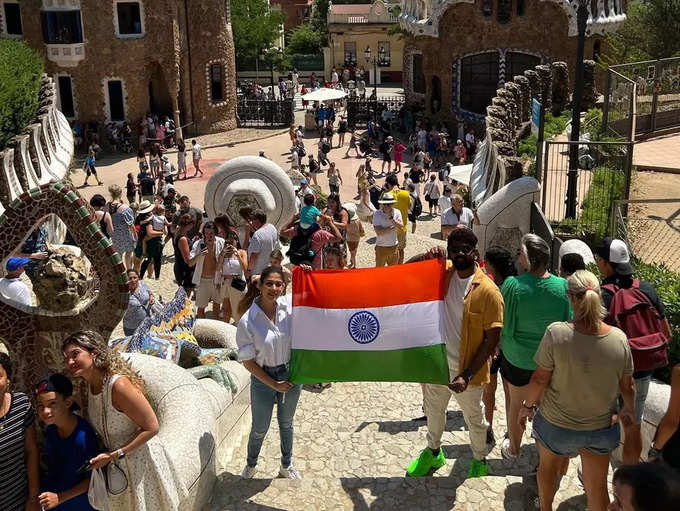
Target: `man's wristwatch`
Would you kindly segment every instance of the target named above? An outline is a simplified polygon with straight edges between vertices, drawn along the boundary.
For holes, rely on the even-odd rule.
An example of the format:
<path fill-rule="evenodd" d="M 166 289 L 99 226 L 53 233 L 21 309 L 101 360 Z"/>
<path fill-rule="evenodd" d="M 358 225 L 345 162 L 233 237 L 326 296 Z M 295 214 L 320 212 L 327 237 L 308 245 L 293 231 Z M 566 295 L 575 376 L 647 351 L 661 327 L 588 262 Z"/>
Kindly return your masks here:
<path fill-rule="evenodd" d="M 656 458 L 661 456 L 663 451 L 663 449 L 659 449 L 655 446 L 653 442 L 652 443 L 648 452 L 648 459 L 651 458 Z"/>
<path fill-rule="evenodd" d="M 530 406 L 526 404 L 526 400 L 522 402 L 522 407 L 533 411 L 536 412 L 537 408 L 536 404 Z"/>
<path fill-rule="evenodd" d="M 122 448 L 116 451 L 117 459 L 122 459 L 125 457 L 125 453 Z"/>
<path fill-rule="evenodd" d="M 470 369 L 469 368 L 465 370 L 459 375 L 462 377 L 466 380 L 466 383 L 469 383 L 473 375 Z"/>

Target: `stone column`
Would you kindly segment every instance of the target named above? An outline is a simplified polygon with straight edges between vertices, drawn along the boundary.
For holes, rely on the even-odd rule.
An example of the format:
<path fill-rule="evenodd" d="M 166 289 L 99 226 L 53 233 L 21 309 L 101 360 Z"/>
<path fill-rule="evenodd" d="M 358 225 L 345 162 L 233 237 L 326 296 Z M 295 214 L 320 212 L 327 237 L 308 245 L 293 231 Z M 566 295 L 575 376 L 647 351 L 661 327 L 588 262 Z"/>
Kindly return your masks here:
<path fill-rule="evenodd" d="M 524 107 L 521 96 L 519 86 L 513 82 L 505 82 L 504 88 L 510 96 L 515 108 L 515 120 L 514 118 L 516 130 L 517 128 L 518 130 L 522 123 L 523 115 L 522 111 Z"/>
<path fill-rule="evenodd" d="M 583 112 L 595 107 L 598 95 L 596 88 L 595 77 L 595 69 L 596 63 L 592 60 L 584 60 L 584 85 L 581 108 Z"/>
<path fill-rule="evenodd" d="M 541 101 L 541 97 L 540 82 L 538 74 L 535 70 L 525 70 L 524 75 L 527 79 L 529 83 L 530 91 L 530 100 L 529 104 L 531 105 L 531 98 L 535 98 L 539 101 Z"/>
<path fill-rule="evenodd" d="M 541 99 L 544 108 L 546 112 L 551 110 L 552 106 L 552 71 L 548 65 L 540 65 L 535 67 L 536 72 L 538 73 Z"/>
<path fill-rule="evenodd" d="M 555 62 L 551 64 L 552 78 L 552 113 L 556 116 L 565 109 L 569 101 L 569 82 L 568 67 L 566 62 Z"/>
<path fill-rule="evenodd" d="M 504 89 L 499 89 L 496 96 L 505 100 L 505 106 L 507 113 L 507 122 L 509 130 L 513 140 L 514 140 L 516 132 L 519 126 L 517 122 L 517 106 L 515 102 L 512 94 L 508 91 Z"/>
<path fill-rule="evenodd" d="M 529 79 L 521 74 L 513 78 L 513 81 L 519 89 L 521 108 L 521 122 L 526 122 L 530 119 L 531 107 L 531 92 Z"/>

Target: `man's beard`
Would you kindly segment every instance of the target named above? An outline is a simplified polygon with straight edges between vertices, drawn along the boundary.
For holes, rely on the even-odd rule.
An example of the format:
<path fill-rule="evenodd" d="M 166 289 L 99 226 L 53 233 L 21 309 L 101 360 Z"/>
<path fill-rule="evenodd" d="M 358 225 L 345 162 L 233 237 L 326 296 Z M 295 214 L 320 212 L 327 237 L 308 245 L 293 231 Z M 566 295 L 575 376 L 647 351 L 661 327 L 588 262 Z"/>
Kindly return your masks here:
<path fill-rule="evenodd" d="M 452 262 L 455 269 L 461 271 L 469 269 L 475 263 L 465 256 L 458 255 L 453 258 Z"/>

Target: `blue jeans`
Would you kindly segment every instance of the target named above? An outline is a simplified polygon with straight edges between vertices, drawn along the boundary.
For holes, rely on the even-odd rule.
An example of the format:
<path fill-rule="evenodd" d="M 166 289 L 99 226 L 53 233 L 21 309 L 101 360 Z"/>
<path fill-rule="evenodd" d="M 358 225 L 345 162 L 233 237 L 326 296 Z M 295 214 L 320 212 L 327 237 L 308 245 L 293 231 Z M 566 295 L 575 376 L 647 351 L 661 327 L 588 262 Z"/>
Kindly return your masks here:
<path fill-rule="evenodd" d="M 265 384 L 253 375 L 251 381 L 251 400 L 252 422 L 247 449 L 247 464 L 251 467 L 256 466 L 263 441 L 270 426 L 274 405 L 277 404 L 277 418 L 280 431 L 281 463 L 282 467 L 288 467 L 291 463 L 293 444 L 293 421 L 302 386 L 298 384 L 285 393 L 278 392 Z M 264 367 L 265 372 L 276 381 L 284 381 L 288 379 L 288 365 L 282 365 L 271 368 Z"/>
<path fill-rule="evenodd" d="M 573 457 L 579 454 L 580 449 L 584 449 L 592 453 L 601 455 L 610 453 L 618 447 L 620 438 L 620 427 L 619 423 L 597 430 L 574 430 L 561 427 L 553 424 L 543 417 L 540 411 L 534 415 L 533 426 L 533 437 L 546 448 L 558 456 Z"/>

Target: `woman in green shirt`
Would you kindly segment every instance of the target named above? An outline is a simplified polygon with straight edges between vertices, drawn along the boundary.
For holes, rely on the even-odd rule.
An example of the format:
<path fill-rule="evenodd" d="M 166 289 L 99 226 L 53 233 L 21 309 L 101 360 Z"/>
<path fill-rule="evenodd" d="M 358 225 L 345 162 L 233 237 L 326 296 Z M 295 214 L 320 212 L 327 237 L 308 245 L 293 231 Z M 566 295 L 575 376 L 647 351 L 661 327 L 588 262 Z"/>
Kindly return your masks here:
<path fill-rule="evenodd" d="M 520 262 L 525 271 L 521 276 L 508 278 L 501 289 L 505 303 L 504 322 L 501 339 L 501 357 L 500 370 L 508 392 L 506 409 L 508 429 L 508 437 L 502 443 L 501 453 L 505 459 L 514 459 L 519 455 L 521 442 L 524 431 L 519 425 L 518 417 L 533 372 L 536 368 L 534 357 L 546 329 L 552 322 L 571 320 L 572 314 L 567 292 L 568 288 L 565 280 L 550 273 L 547 269 L 551 259 L 550 247 L 543 239 L 534 234 L 526 234 L 521 241 Z"/>

